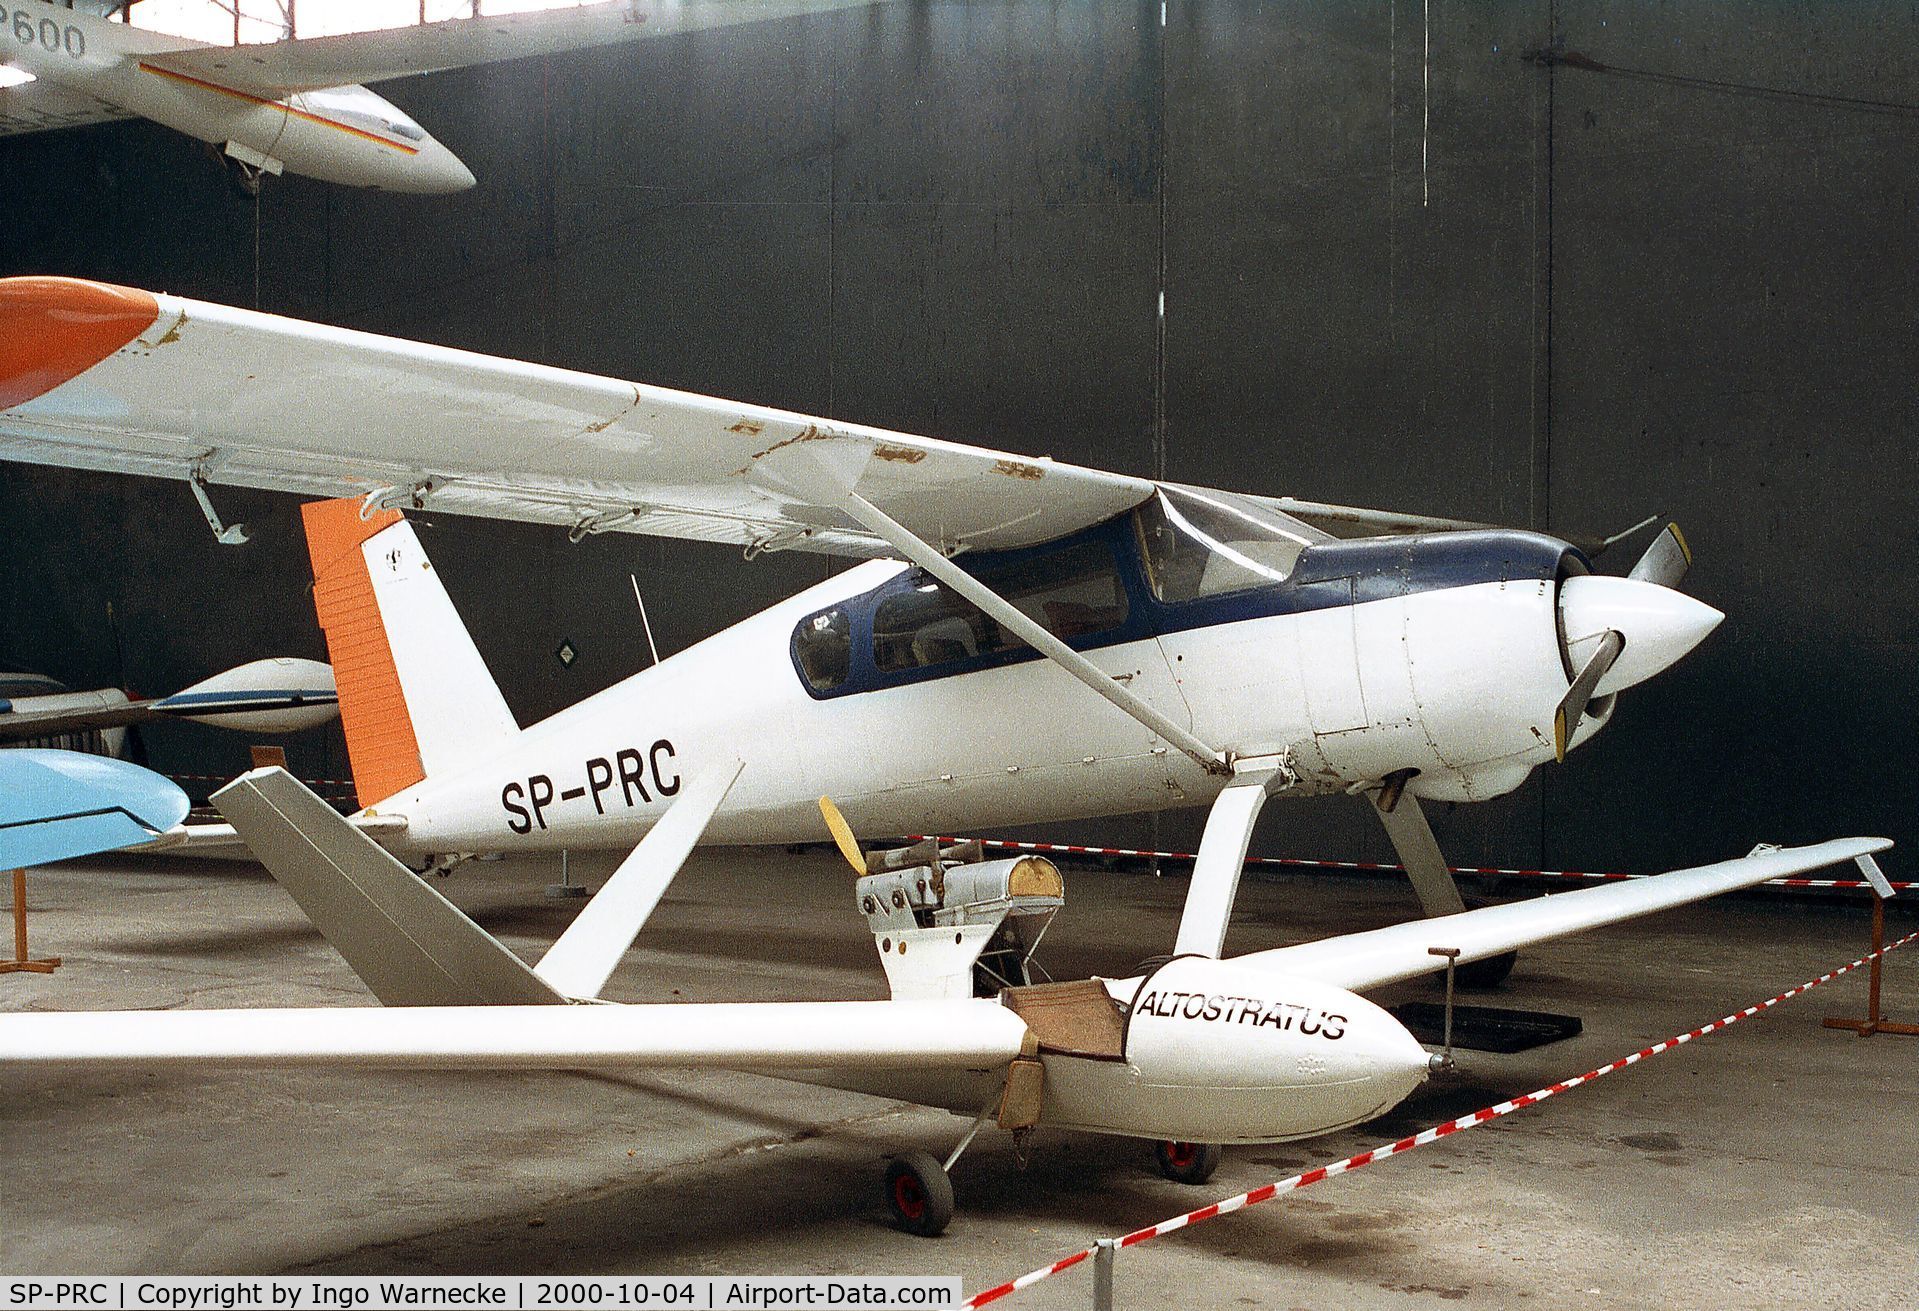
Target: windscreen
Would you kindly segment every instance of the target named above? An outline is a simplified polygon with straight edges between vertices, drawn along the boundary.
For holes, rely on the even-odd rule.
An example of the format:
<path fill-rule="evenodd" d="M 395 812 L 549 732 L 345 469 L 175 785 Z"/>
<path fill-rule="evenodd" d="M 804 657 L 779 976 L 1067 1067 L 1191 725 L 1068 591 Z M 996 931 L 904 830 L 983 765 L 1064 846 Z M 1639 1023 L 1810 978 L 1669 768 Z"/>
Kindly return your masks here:
<path fill-rule="evenodd" d="M 1177 602 L 1230 594 L 1285 582 L 1302 550 L 1324 535 L 1275 511 L 1229 493 L 1162 485 L 1153 499 L 1138 509 L 1136 516 L 1149 583 L 1160 601 Z"/>

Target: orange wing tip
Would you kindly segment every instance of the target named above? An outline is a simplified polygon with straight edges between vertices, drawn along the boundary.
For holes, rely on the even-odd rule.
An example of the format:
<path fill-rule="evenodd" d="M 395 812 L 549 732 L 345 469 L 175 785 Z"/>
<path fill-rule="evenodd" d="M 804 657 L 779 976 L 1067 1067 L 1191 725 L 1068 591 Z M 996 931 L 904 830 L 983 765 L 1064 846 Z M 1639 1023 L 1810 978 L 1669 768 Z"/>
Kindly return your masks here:
<path fill-rule="evenodd" d="M 10 409 L 37 398 L 75 378 L 129 344 L 159 319 L 157 298 L 145 291 L 79 279 L 45 276 L 0 278 L 0 410 Z"/>

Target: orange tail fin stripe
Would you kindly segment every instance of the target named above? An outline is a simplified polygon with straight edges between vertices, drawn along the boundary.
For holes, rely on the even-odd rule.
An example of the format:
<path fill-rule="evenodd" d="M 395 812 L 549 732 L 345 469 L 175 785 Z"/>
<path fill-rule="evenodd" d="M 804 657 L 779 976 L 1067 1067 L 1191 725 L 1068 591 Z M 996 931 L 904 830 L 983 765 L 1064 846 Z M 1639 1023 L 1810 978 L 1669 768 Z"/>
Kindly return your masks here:
<path fill-rule="evenodd" d="M 357 499 L 304 503 L 302 511 L 314 575 L 314 600 L 319 622 L 325 634 L 338 688 L 340 712 L 359 803 L 368 807 L 420 781 L 424 775 L 418 743 L 361 547 L 370 538 L 403 518 L 398 510 L 381 511 L 362 520 Z"/>

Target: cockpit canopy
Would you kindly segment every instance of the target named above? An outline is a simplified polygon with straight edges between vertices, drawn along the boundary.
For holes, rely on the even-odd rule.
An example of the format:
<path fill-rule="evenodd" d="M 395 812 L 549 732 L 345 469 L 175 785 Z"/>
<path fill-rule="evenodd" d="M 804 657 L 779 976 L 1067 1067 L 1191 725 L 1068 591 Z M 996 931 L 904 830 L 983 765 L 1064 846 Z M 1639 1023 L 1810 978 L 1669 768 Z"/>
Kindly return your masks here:
<path fill-rule="evenodd" d="M 1075 647 L 1108 645 L 1190 625 L 1167 617 L 1167 607 L 1188 611 L 1209 601 L 1278 586 L 1286 580 L 1301 550 L 1324 535 L 1244 497 L 1168 485 L 1138 509 L 1078 534 L 1034 548 L 959 556 L 956 561 L 1032 620 Z M 867 593 L 804 618 L 793 633 L 792 656 L 802 679 L 814 696 L 838 695 L 1031 658 L 1036 654 L 995 620 L 920 570 L 908 570 Z"/>

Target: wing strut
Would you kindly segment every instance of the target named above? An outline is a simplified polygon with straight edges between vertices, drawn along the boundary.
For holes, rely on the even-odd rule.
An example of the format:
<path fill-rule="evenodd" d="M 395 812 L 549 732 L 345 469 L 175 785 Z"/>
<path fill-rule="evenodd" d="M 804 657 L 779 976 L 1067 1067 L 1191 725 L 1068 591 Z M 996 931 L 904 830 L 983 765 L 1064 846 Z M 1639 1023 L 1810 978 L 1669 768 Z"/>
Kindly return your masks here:
<path fill-rule="evenodd" d="M 945 555 L 850 489 L 838 485 L 829 473 L 823 481 L 833 486 L 834 498 L 851 517 L 1056 664 L 1170 744 L 1188 755 L 1211 773 L 1222 774 L 1230 770 L 1228 755 L 1210 746 L 1104 672 L 1098 666 L 948 559 Z"/>
<path fill-rule="evenodd" d="M 1253 828 L 1270 792 L 1293 781 L 1293 775 L 1271 756 L 1235 761 L 1234 780 L 1215 798 L 1202 836 L 1174 948 L 1174 955 L 1196 954 L 1218 957 L 1222 948 Z"/>

